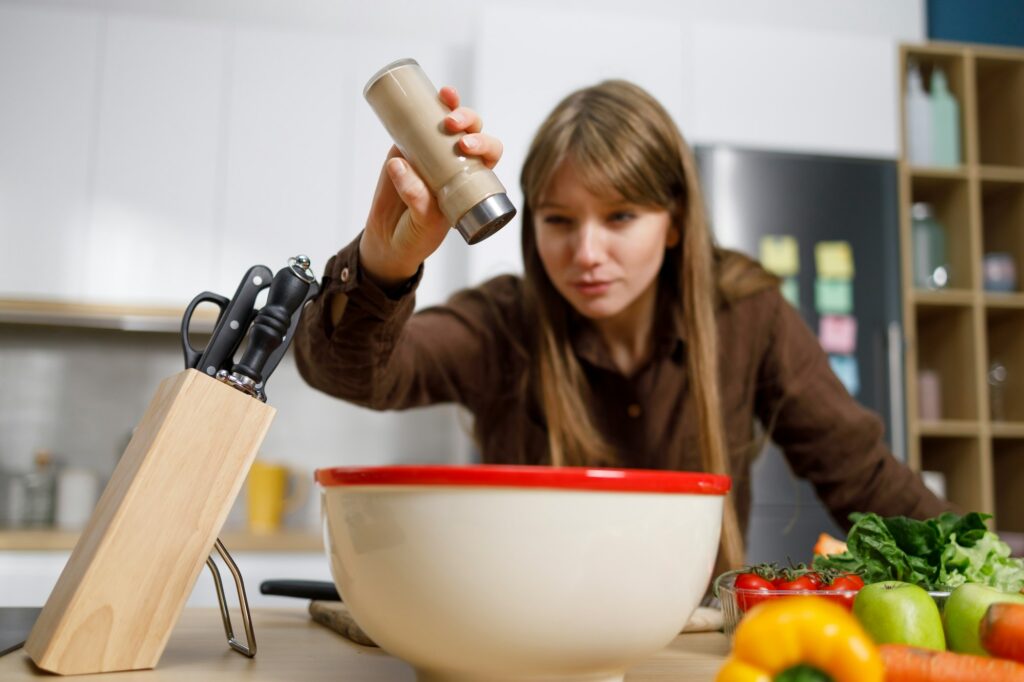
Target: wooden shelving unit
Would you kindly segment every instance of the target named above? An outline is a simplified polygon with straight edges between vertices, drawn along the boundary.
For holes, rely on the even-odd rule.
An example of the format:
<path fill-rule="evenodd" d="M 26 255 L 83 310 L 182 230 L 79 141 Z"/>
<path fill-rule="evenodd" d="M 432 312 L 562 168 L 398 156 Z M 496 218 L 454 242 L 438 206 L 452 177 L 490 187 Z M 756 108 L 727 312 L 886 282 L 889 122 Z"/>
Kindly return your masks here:
<path fill-rule="evenodd" d="M 908 65 L 913 60 L 928 79 L 934 68 L 941 67 L 960 106 L 962 165 L 951 168 L 913 167 L 908 160 L 905 124 L 899 168 L 903 306 L 907 340 L 906 379 L 909 465 L 918 470 L 935 470 L 945 474 L 948 498 L 963 509 L 994 513 L 997 529 L 1024 533 L 1024 507 L 1018 499 L 1024 488 L 1024 224 L 1024 51 L 949 43 L 903 46 L 899 52 L 901 121 L 905 121 L 904 98 Z M 945 227 L 950 271 L 949 288 L 931 292 L 913 287 L 912 203 L 929 202 L 938 221 Z M 984 254 L 992 252 L 1010 253 L 1018 274 L 1018 292 L 1000 293 L 984 291 L 982 265 Z M 938 374 L 941 390 L 941 419 L 921 420 L 918 375 L 927 369 Z M 997 361 L 1006 369 L 1002 398 L 993 398 L 989 383 L 989 369 Z"/>

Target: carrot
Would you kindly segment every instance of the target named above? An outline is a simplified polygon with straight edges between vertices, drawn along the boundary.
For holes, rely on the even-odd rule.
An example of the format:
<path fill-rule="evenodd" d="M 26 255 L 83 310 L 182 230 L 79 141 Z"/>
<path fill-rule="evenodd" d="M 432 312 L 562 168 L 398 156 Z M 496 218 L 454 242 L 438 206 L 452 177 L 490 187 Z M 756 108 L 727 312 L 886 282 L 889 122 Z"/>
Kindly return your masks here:
<path fill-rule="evenodd" d="M 847 547 L 846 543 L 828 534 L 828 533 L 821 533 L 813 550 L 813 554 L 816 556 L 820 555 L 825 556 L 835 554 L 841 554 L 847 551 Z"/>
<path fill-rule="evenodd" d="M 1010 603 L 994 603 L 988 608 L 980 626 L 980 637 L 982 645 L 988 653 L 1001 658 L 1010 659 L 1024 663 L 1024 604 Z"/>
<path fill-rule="evenodd" d="M 1024 665 L 1007 660 L 911 647 L 904 645 L 886 644 L 878 647 L 884 661 L 886 682 L 1024 682 Z"/>

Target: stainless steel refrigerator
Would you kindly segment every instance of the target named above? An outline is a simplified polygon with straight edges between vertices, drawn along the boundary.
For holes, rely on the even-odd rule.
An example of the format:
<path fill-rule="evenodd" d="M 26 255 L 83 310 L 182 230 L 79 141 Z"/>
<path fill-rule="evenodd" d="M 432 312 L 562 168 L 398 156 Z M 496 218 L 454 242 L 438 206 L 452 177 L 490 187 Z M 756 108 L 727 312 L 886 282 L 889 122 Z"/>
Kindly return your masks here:
<path fill-rule="evenodd" d="M 855 273 L 848 285 L 852 288 L 852 315 L 856 320 L 856 346 L 853 354 L 860 379 L 854 398 L 881 415 L 886 422 L 886 439 L 898 458 L 905 459 L 898 219 L 896 162 L 890 159 L 846 158 L 750 150 L 716 146 L 696 147 L 699 172 L 713 229 L 718 243 L 760 259 L 763 237 L 789 236 L 796 240 L 800 265 L 795 284 L 800 312 L 812 330 L 818 335 L 820 316 L 815 298 L 816 263 L 815 246 L 820 242 L 846 242 L 852 252 Z M 824 531 L 843 537 L 842 531 L 828 515 L 809 484 L 794 477 L 779 449 L 770 444 L 755 463 L 753 475 L 753 510 L 748 536 L 749 561 L 809 561 L 818 534 Z"/>

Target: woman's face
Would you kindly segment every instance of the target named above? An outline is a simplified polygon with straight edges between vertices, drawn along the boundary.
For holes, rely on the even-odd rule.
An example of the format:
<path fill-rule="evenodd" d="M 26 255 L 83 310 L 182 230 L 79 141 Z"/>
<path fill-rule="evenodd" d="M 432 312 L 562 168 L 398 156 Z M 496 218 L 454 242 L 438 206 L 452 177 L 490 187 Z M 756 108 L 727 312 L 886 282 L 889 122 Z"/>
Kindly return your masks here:
<path fill-rule="evenodd" d="M 680 233 L 672 224 L 670 213 L 664 209 L 640 206 L 626 202 L 619 196 L 596 196 L 590 193 L 579 178 L 571 161 L 566 159 L 557 169 L 534 211 L 534 227 L 538 252 L 546 272 L 557 290 L 581 315 L 594 320 L 608 320 L 634 314 L 639 310 L 653 311 L 657 277 L 662 265 L 666 249 L 678 243 Z"/>

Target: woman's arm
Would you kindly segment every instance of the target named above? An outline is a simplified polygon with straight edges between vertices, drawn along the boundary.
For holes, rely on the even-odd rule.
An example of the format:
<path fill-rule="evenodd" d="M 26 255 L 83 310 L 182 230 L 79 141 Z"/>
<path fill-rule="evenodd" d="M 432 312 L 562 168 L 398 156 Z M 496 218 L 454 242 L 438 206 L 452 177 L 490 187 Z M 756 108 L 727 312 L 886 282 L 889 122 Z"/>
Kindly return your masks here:
<path fill-rule="evenodd" d="M 330 260 L 325 273 L 323 293 L 304 310 L 295 340 L 296 359 L 301 376 L 312 386 L 327 393 L 372 409 L 402 409 L 441 402 L 459 402 L 474 410 L 502 367 L 501 356 L 506 345 L 503 335 L 518 288 L 517 280 L 511 276 L 494 279 L 478 288 L 456 293 L 446 305 L 429 308 L 413 314 L 418 274 L 397 293 L 383 291 L 361 268 L 359 237 Z M 335 323 L 336 310 L 342 313 Z"/>
<path fill-rule="evenodd" d="M 894 458 L 883 440 L 883 424 L 879 416 L 857 403 L 834 374 L 817 339 L 796 311 L 777 292 L 773 292 L 774 312 L 771 316 L 768 344 L 759 369 L 755 408 L 761 421 L 770 431 L 770 436 L 783 450 L 794 472 L 814 485 L 819 496 L 840 525 L 849 528 L 848 514 L 857 511 L 925 518 L 953 508 L 948 502 L 939 499 L 926 488 L 918 475 Z"/>
<path fill-rule="evenodd" d="M 296 338 L 296 356 L 300 372 L 309 384 L 333 395 L 376 409 L 398 409 L 438 402 L 459 401 L 472 407 L 478 384 L 493 356 L 492 330 L 483 320 L 487 312 L 470 293 L 454 297 L 448 306 L 412 316 L 415 289 L 425 260 L 440 246 L 450 227 L 425 183 L 394 146 L 381 169 L 366 226 L 360 236 L 328 262 L 321 296 L 305 309 Z M 459 106 L 459 96 L 453 88 L 442 88 L 439 97 L 452 110 L 443 123 L 450 134 L 463 133 L 457 143 L 462 154 L 479 157 L 486 166 L 493 167 L 501 157 L 502 145 L 496 138 L 482 133 L 482 120 L 473 110 Z"/>

